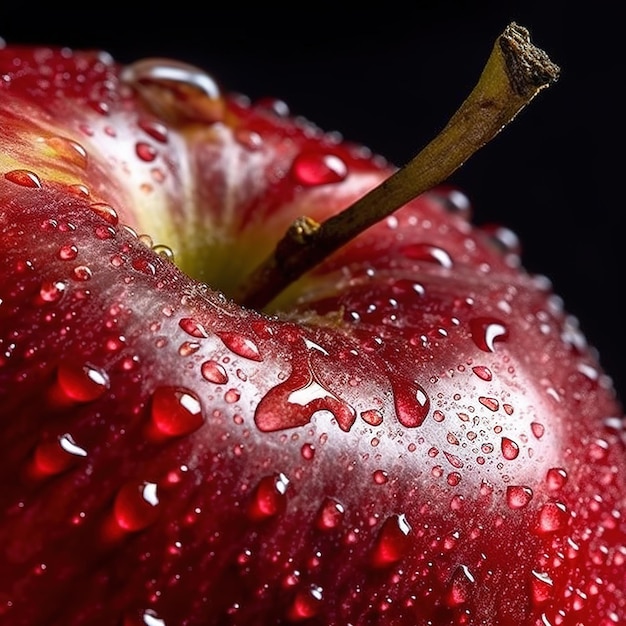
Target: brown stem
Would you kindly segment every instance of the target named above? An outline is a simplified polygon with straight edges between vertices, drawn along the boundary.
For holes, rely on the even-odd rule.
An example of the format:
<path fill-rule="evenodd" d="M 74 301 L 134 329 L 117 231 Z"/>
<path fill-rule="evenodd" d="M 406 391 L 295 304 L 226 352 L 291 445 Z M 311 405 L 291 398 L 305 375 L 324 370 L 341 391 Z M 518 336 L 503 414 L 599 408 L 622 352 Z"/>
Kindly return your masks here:
<path fill-rule="evenodd" d="M 243 305 L 254 308 L 262 308 L 274 299 L 280 292 L 339 248 L 367 229 L 422 193 L 445 180 L 473 154 L 501 131 L 534 97 L 541 90 L 556 81 L 560 70 L 545 53 L 531 43 L 528 30 L 512 22 L 497 39 L 478 83 L 442 131 L 411 161 L 346 209 L 320 224 L 305 216 L 295 221 L 277 245 L 274 251 L 249 277 L 248 281 L 241 286 L 237 298 Z"/>

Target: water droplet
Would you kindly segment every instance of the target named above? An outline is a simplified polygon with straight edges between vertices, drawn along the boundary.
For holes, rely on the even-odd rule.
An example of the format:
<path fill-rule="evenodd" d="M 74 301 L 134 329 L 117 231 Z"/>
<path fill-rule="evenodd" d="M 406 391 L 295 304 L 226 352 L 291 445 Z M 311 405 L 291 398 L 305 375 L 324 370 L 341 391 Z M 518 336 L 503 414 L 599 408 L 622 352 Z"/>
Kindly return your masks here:
<path fill-rule="evenodd" d="M 72 276 L 77 280 L 81 281 L 85 281 L 89 280 L 92 276 L 92 270 L 88 267 L 84 265 L 74 267 L 72 271 Z"/>
<path fill-rule="evenodd" d="M 71 435 L 66 433 L 53 441 L 44 442 L 38 445 L 34 452 L 33 463 L 33 471 L 36 476 L 48 476 L 58 474 L 70 468 L 79 459 L 87 456 L 87 451 L 76 443 Z"/>
<path fill-rule="evenodd" d="M 90 209 L 97 215 L 101 218 L 108 224 L 112 226 L 116 226 L 119 222 L 119 218 L 116 210 L 108 204 L 104 203 L 90 203 Z"/>
<path fill-rule="evenodd" d="M 52 150 L 54 154 L 60 157 L 70 163 L 84 169 L 87 165 L 87 152 L 83 146 L 74 140 L 60 136 L 53 136 L 45 139 L 45 144 Z"/>
<path fill-rule="evenodd" d="M 401 253 L 406 257 L 412 260 L 424 261 L 437 264 L 444 268 L 449 269 L 453 267 L 453 261 L 447 251 L 440 247 L 428 244 L 418 243 L 420 244 L 411 244 L 403 247 Z"/>
<path fill-rule="evenodd" d="M 59 250 L 57 254 L 61 260 L 71 260 L 75 259 L 78 253 L 78 249 L 76 245 L 71 244 L 67 244 L 62 246 Z"/>
<path fill-rule="evenodd" d="M 42 184 L 40 178 L 32 171 L 21 169 L 6 172 L 4 175 L 5 179 L 20 186 L 32 188 L 41 188 Z"/>
<path fill-rule="evenodd" d="M 241 395 L 240 391 L 234 388 L 232 388 L 225 391 L 224 398 L 227 403 L 231 404 L 235 403 L 239 401 Z"/>
<path fill-rule="evenodd" d="M 545 534 L 555 532 L 563 528 L 567 523 L 569 516 L 566 506 L 559 502 L 548 502 L 540 509 L 536 528 L 538 533 Z"/>
<path fill-rule="evenodd" d="M 315 452 L 315 448 L 312 444 L 308 443 L 305 443 L 301 448 L 301 453 L 302 457 L 306 460 L 311 460 L 314 458 Z"/>
<path fill-rule="evenodd" d="M 482 350 L 488 352 L 495 352 L 495 343 L 498 341 L 505 341 L 508 337 L 508 329 L 504 323 L 494 318 L 486 317 L 480 317 L 470 320 L 470 330 L 472 338 L 477 346 Z"/>
<path fill-rule="evenodd" d="M 550 468 L 547 472 L 546 476 L 546 480 L 547 484 L 549 490 L 554 491 L 558 491 L 564 487 L 567 481 L 568 476 L 566 471 L 562 468 Z"/>
<path fill-rule="evenodd" d="M 59 366 L 57 373 L 57 384 L 59 389 L 64 395 L 68 399 L 75 402 L 90 402 L 102 396 L 109 387 L 110 383 L 109 378 L 105 371 L 88 363 L 81 364 L 66 362 Z"/>
<path fill-rule="evenodd" d="M 347 403 L 332 393 L 318 382 L 311 371 L 307 362 L 305 366 L 294 364 L 292 372 L 289 378 L 269 391 L 257 406 L 255 413 L 255 422 L 260 431 L 271 432 L 304 425 L 310 422 L 313 415 L 319 411 L 330 411 L 343 431 L 349 431 L 356 418 L 356 411 Z"/>
<path fill-rule="evenodd" d="M 531 425 L 531 430 L 533 434 L 537 439 L 541 439 L 544 435 L 545 429 L 543 425 L 537 422 L 532 422 Z"/>
<path fill-rule="evenodd" d="M 469 601 L 474 590 L 475 579 L 469 569 L 466 565 L 459 565 L 454 571 L 450 580 L 446 597 L 446 602 L 449 607 L 456 607 L 465 604 Z"/>
<path fill-rule="evenodd" d="M 373 409 L 368 410 L 364 411 L 360 414 L 361 419 L 372 426 L 377 426 L 381 424 L 383 420 L 383 417 L 379 410 Z"/>
<path fill-rule="evenodd" d="M 318 614 L 321 608 L 321 604 L 323 599 L 323 592 L 322 588 L 316 585 L 312 585 L 304 590 L 298 591 L 288 611 L 288 620 L 295 622 L 310 619 Z"/>
<path fill-rule="evenodd" d="M 492 381 L 492 373 L 490 369 L 484 366 L 477 366 L 472 368 L 473 373 L 481 379 L 485 381 Z"/>
<path fill-rule="evenodd" d="M 156 483 L 144 481 L 140 482 L 133 481 L 123 486 L 116 495 L 113 512 L 117 523 L 120 528 L 128 532 L 135 532 L 146 528 L 157 520 L 159 511 L 158 507 L 159 503 Z"/>
<path fill-rule="evenodd" d="M 533 570 L 531 574 L 532 575 L 531 582 L 531 592 L 533 603 L 539 605 L 544 603 L 553 597 L 553 581 L 547 573 L 540 572 Z"/>
<path fill-rule="evenodd" d="M 155 264 L 148 260 L 143 258 L 135 258 L 131 263 L 132 267 L 136 270 L 140 272 L 149 276 L 156 276 L 156 268 Z"/>
<path fill-rule="evenodd" d="M 179 322 L 179 326 L 188 334 L 193 337 L 198 338 L 206 338 L 210 335 L 208 333 L 201 324 L 192 318 L 182 318 Z"/>
<path fill-rule="evenodd" d="M 342 504 L 336 500 L 331 498 L 325 498 L 318 512 L 316 520 L 316 525 L 318 529 L 325 531 L 331 530 L 337 528 L 342 522 L 345 514 L 345 510 Z"/>
<path fill-rule="evenodd" d="M 262 520 L 276 516 L 283 512 L 286 506 L 286 496 L 289 480 L 283 473 L 279 473 L 272 475 L 263 477 L 256 487 L 248 509 L 248 513 L 251 518 L 255 520 Z"/>
<path fill-rule="evenodd" d="M 141 141 L 137 142 L 135 148 L 137 156 L 143 161 L 147 162 L 151 162 L 155 160 L 158 154 L 157 150 L 150 144 L 146 142 Z"/>
<path fill-rule="evenodd" d="M 39 293 L 42 302 L 49 303 L 57 302 L 64 294 L 66 287 L 65 283 L 61 281 L 44 281 L 41 285 Z"/>
<path fill-rule="evenodd" d="M 217 83 L 203 70 L 188 64 L 168 59 L 153 58 L 138 61 L 128 65 L 121 71 L 120 78 L 123 82 L 129 83 L 145 95 L 144 101 L 158 114 L 167 118 L 176 120 L 181 119 L 211 122 L 220 120 L 223 116 L 223 104 Z"/>
<path fill-rule="evenodd" d="M 384 523 L 378 535 L 372 554 L 372 562 L 375 567 L 387 567 L 400 561 L 406 554 L 410 547 L 412 527 L 407 520 L 404 514 L 390 516 Z"/>
<path fill-rule="evenodd" d="M 478 398 L 480 403 L 488 409 L 494 412 L 498 411 L 499 407 L 499 403 L 497 399 L 490 397 L 482 397 L 482 396 Z"/>
<path fill-rule="evenodd" d="M 346 178 L 348 171 L 347 167 L 344 161 L 336 155 L 320 152 L 309 151 L 301 153 L 294 159 L 291 169 L 292 175 L 297 183 L 306 186 L 313 186 L 325 184 L 337 183 L 342 181 Z"/>
<path fill-rule="evenodd" d="M 416 381 L 405 381 L 405 384 L 396 384 L 392 382 L 394 394 L 394 402 L 398 421 L 404 426 L 408 428 L 420 427 L 428 414 L 430 407 L 430 399 L 422 387 Z"/>
<path fill-rule="evenodd" d="M 151 419 L 158 432 L 166 436 L 178 436 L 190 434 L 202 426 L 204 422 L 204 417 L 200 400 L 196 394 L 189 390 L 182 387 L 170 386 L 158 387 L 152 396 Z"/>
<path fill-rule="evenodd" d="M 531 501 L 533 496 L 533 492 L 531 488 L 524 486 L 508 486 L 506 492 L 506 497 L 507 505 L 512 509 L 518 509 L 526 507 Z"/>
<path fill-rule="evenodd" d="M 448 452 L 444 452 L 444 455 L 450 464 L 454 467 L 458 469 L 462 468 L 464 464 L 463 463 L 463 462 L 459 457 L 452 454 Z"/>
<path fill-rule="evenodd" d="M 166 143 L 168 139 L 168 130 L 166 126 L 157 120 L 151 120 L 143 119 L 138 122 L 138 125 L 144 132 L 157 141 L 161 143 Z"/>
<path fill-rule="evenodd" d="M 222 332 L 217 334 L 228 349 L 241 357 L 255 361 L 262 361 L 258 346 L 250 339 L 236 332 Z"/>
<path fill-rule="evenodd" d="M 379 469 L 374 471 L 373 476 L 374 483 L 379 485 L 386 484 L 388 481 L 388 473 L 383 470 Z"/>
<path fill-rule="evenodd" d="M 201 374 L 207 381 L 219 384 L 225 384 L 228 380 L 228 376 L 223 366 L 214 360 L 209 360 L 202 363 L 201 368 Z"/>
<path fill-rule="evenodd" d="M 519 454 L 519 448 L 518 444 L 514 441 L 507 437 L 502 437 L 501 442 L 501 451 L 504 458 L 508 460 L 512 460 L 516 459 Z"/>

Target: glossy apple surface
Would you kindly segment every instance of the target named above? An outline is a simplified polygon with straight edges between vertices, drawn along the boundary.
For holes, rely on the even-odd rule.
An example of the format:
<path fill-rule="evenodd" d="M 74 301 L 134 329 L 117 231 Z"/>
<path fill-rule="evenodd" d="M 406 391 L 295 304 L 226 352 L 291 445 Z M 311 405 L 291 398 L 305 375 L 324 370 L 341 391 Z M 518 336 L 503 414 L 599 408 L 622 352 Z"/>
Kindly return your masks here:
<path fill-rule="evenodd" d="M 443 186 L 421 196 L 353 241 L 288 290 L 265 313 L 250 310 L 229 299 L 239 283 L 264 258 L 292 221 L 304 213 L 322 222 L 390 175 L 394 167 L 302 119 L 282 114 L 280 100 L 255 103 L 223 91 L 201 71 L 168 62 L 147 61 L 123 69 L 105 54 L 9 47 L 0 50 L 0 235 L 2 239 L 0 273 L 0 476 L 0 616 L 18 626 L 330 624 L 615 625 L 626 617 L 625 457 L 622 412 L 608 378 L 547 280 L 523 271 L 514 239 L 507 230 L 472 227 L 468 202 L 460 192 Z"/>

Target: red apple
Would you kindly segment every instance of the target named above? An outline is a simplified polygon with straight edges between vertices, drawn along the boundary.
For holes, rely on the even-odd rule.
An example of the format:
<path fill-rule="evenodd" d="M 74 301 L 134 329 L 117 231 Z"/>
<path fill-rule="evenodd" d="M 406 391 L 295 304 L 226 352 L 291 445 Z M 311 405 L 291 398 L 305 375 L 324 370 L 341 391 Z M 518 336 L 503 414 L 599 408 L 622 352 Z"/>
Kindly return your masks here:
<path fill-rule="evenodd" d="M 491 131 L 495 132 L 553 76 L 519 82 L 506 62 L 528 33 L 512 24 L 495 45 L 478 94 L 470 97 L 442 136 L 403 171 L 285 111 L 280 100 L 254 103 L 222 91 L 206 73 L 172 61 L 148 60 L 123 68 L 104 53 L 7 46 L 0 50 L 0 451 L 0 623 L 15 626 L 265 626 L 297 623 L 321 625 L 609 626 L 626 620 L 626 462 L 623 411 L 595 353 L 545 278 L 525 272 L 510 231 L 472 226 L 468 201 L 459 190 L 439 185 L 412 198 L 416 191 L 442 181 Z M 504 63 L 511 81 L 505 99 L 494 77 Z"/>

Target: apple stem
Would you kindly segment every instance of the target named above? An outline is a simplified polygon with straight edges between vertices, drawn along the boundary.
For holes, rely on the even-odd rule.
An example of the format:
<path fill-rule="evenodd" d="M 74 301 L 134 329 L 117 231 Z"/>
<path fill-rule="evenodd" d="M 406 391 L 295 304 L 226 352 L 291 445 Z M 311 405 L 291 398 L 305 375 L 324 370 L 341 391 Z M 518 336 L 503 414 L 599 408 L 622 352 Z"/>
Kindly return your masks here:
<path fill-rule="evenodd" d="M 537 48 L 531 43 L 528 30 L 514 23 L 509 24 L 496 41 L 478 83 L 441 132 L 407 164 L 344 210 L 320 224 L 309 217 L 298 218 L 289 228 L 270 256 L 255 269 L 240 289 L 236 299 L 245 306 L 260 309 L 268 304 L 288 286 L 331 254 L 372 225 L 383 219 L 422 193 L 444 181 L 474 153 L 499 133 L 534 97 L 539 91 L 556 81 L 560 71 L 543 50 Z"/>

